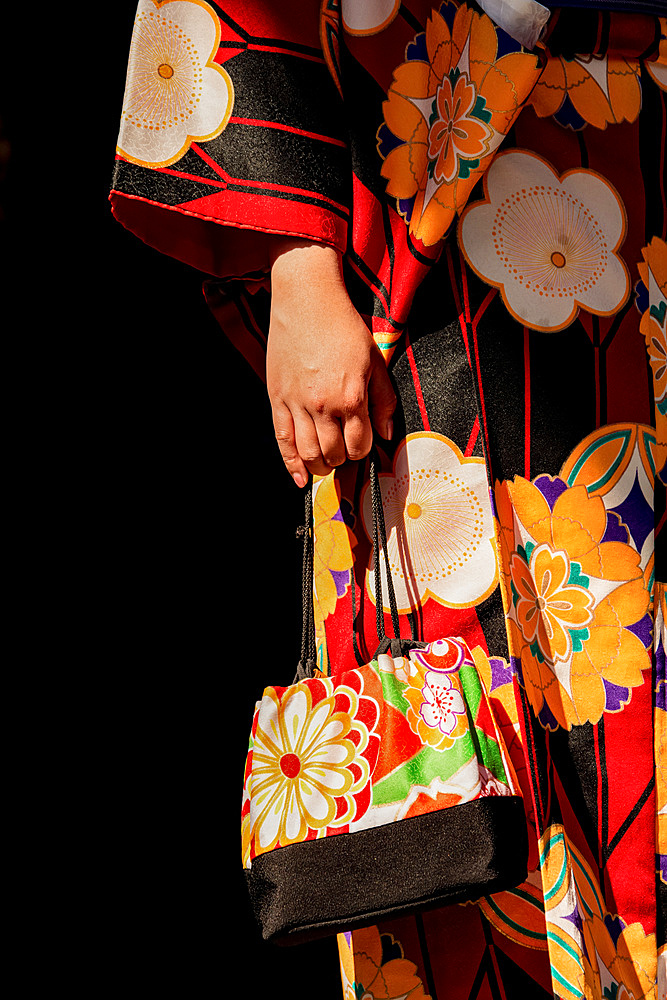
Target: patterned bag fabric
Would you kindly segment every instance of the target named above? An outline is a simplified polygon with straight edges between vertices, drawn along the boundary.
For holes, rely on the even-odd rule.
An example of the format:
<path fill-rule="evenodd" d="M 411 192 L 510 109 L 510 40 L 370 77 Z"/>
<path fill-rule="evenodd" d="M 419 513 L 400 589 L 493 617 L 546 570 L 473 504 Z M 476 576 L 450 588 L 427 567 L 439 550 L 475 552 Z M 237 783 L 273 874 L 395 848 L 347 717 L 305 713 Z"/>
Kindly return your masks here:
<path fill-rule="evenodd" d="M 385 636 L 381 594 L 377 595 L 379 647 L 371 663 L 327 677 L 315 668 L 312 604 L 312 537 L 309 493 L 304 544 L 304 625 L 301 662 L 293 685 L 267 688 L 255 711 L 246 766 L 242 811 L 243 857 L 253 908 L 265 938 L 290 943 L 445 903 L 465 901 L 515 886 L 526 877 L 527 839 L 523 801 L 509 755 L 469 648 L 461 638 L 446 637 L 427 644 Z M 380 588 L 379 556 L 380 542 L 387 566 L 386 537 L 376 467 L 371 462 L 371 492 L 373 508 L 375 579 Z M 387 567 L 386 577 L 395 635 L 399 634 L 393 583 Z"/>

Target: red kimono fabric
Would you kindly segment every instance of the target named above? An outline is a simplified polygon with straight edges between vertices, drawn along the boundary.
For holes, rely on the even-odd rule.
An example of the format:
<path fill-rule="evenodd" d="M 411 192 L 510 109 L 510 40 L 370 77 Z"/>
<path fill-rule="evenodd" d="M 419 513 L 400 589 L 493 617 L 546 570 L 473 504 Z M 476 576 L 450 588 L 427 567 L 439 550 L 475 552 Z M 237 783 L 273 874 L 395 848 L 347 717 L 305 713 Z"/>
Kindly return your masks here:
<path fill-rule="evenodd" d="M 380 444 L 380 479 L 402 634 L 424 640 L 459 636 L 471 651 L 505 736 L 524 797 L 530 845 L 528 880 L 504 893 L 339 935 L 344 1000 L 476 1000 L 524 998 L 635 1000 L 665 997 L 667 837 L 664 531 L 667 470 L 667 21 L 658 2 L 551 11 L 540 40 L 528 48 L 474 4 L 387 0 L 262 3 L 140 0 L 135 28 L 111 199 L 115 216 L 147 242 L 207 273 L 206 296 L 224 331 L 262 375 L 269 314 L 268 234 L 289 234 L 333 245 L 343 254 L 346 287 L 387 359 L 399 399 L 393 442 Z M 319 666 L 324 676 L 368 662 L 377 644 L 365 463 L 348 464 L 314 485 L 314 594 Z M 454 779 L 435 775 L 414 795 L 464 795 Z M 414 712 L 396 721 L 428 738 L 434 714 Z M 382 810 L 375 786 L 363 810 Z M 408 698 L 413 707 L 430 692 L 415 689 Z"/>

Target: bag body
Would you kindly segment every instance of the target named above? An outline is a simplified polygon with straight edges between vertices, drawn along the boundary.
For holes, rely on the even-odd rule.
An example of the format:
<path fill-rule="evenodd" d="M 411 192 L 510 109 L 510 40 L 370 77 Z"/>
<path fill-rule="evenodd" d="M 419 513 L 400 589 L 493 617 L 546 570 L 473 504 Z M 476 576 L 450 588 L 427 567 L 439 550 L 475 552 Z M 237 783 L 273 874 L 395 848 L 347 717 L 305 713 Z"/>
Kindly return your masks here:
<path fill-rule="evenodd" d="M 463 640 L 449 637 L 393 655 L 383 651 L 360 669 L 304 679 L 288 687 L 267 687 L 255 711 L 246 766 L 242 809 L 243 859 L 253 908 L 265 938 L 286 944 L 368 924 L 380 918 L 472 899 L 513 886 L 526 878 L 527 840 L 523 802 L 509 757 L 470 651 Z"/>

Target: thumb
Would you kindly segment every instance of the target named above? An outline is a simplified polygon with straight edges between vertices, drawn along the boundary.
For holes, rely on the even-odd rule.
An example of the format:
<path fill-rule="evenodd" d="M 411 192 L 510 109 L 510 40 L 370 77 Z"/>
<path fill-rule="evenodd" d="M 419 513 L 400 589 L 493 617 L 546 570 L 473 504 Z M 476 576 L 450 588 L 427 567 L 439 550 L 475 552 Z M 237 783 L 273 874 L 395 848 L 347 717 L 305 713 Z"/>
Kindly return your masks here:
<path fill-rule="evenodd" d="M 392 417 L 396 407 L 397 400 L 385 362 L 379 350 L 375 355 L 368 386 L 369 413 L 374 427 L 384 440 L 390 440 L 393 432 L 393 424 Z"/>

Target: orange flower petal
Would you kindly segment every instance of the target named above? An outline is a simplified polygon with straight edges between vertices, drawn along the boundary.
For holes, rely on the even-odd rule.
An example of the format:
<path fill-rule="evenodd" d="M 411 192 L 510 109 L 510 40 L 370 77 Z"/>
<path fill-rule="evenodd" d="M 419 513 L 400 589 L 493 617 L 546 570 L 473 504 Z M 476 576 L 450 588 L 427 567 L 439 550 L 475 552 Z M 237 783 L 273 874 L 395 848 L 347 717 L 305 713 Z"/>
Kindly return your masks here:
<path fill-rule="evenodd" d="M 554 505 L 552 517 L 552 534 L 554 547 L 566 549 L 571 559 L 576 559 L 588 552 L 600 542 L 606 529 L 607 517 L 604 503 L 600 497 L 589 497 L 585 485 L 570 488 L 560 495 Z"/>
<path fill-rule="evenodd" d="M 358 963 L 364 960 L 371 963 L 375 970 L 380 966 L 382 959 L 382 944 L 379 932 L 376 926 L 372 926 L 353 931 L 353 949 L 355 957 L 356 976 L 357 980 L 365 983 L 367 981 L 358 976 L 361 970 Z"/>
<path fill-rule="evenodd" d="M 635 60 L 618 59 L 609 57 L 608 62 L 608 82 L 610 101 L 615 122 L 627 121 L 631 122 L 635 121 L 639 113 L 641 105 L 641 89 L 639 77 L 639 62 Z"/>
<path fill-rule="evenodd" d="M 551 545 L 551 513 L 548 503 L 537 487 L 526 479 L 518 476 L 512 481 L 507 483 L 508 488 L 514 509 L 523 526 L 528 529 L 535 540 L 538 544 L 545 542 Z"/>
<path fill-rule="evenodd" d="M 419 1000 L 424 997 L 424 993 L 420 978 L 416 974 L 417 966 L 412 962 L 404 958 L 395 958 L 386 963 L 382 968 L 387 991 L 387 996 L 393 998 L 403 997 L 409 994 L 410 1000 Z"/>
<path fill-rule="evenodd" d="M 597 674 L 617 685 L 627 687 L 635 687 L 643 682 L 642 671 L 650 666 L 649 654 L 638 637 L 626 629 L 594 625 L 589 627 L 590 638 L 586 642 L 583 650 L 574 654 L 571 669 L 572 677 Z"/>
<path fill-rule="evenodd" d="M 540 595 L 546 598 L 551 596 L 565 584 L 569 574 L 569 563 L 565 555 L 559 552 L 553 552 L 547 547 L 535 551 L 532 563 L 532 568 Z"/>
<path fill-rule="evenodd" d="M 645 581 L 642 577 L 624 584 L 617 588 L 596 608 L 594 625 L 615 625 L 626 626 L 631 625 L 638 621 L 650 610 L 651 596 Z"/>
<path fill-rule="evenodd" d="M 425 173 L 428 160 L 427 149 L 425 142 L 400 145 L 390 152 L 384 161 L 381 170 L 382 175 L 388 179 L 387 188 L 387 193 L 394 197 L 401 198 L 410 198 L 418 191 L 421 179 Z"/>
<path fill-rule="evenodd" d="M 470 50 L 480 53 L 479 45 L 482 41 L 482 35 L 478 38 L 476 34 L 476 23 L 483 18 L 492 28 L 492 23 L 488 17 L 477 14 L 464 4 L 457 10 L 452 29 L 452 43 L 456 56 L 453 63 L 455 65 L 464 49 L 470 36 Z M 496 45 L 495 32 L 494 30 L 493 49 L 493 54 L 495 57 Z"/>
<path fill-rule="evenodd" d="M 427 87 L 430 71 L 429 63 L 420 61 L 410 61 L 394 69 L 393 80 L 389 90 L 389 98 L 394 93 L 400 96 L 422 98 L 426 97 L 430 94 Z"/>
<path fill-rule="evenodd" d="M 455 189 L 455 185 L 442 185 L 438 192 L 430 200 L 424 211 L 420 215 L 424 192 L 420 192 L 416 199 L 410 226 L 410 231 L 427 246 L 435 245 L 445 234 L 454 220 L 456 210 L 453 196 Z"/>
<path fill-rule="evenodd" d="M 547 117 L 557 112 L 560 108 L 564 100 L 566 92 L 566 80 L 565 71 L 562 59 L 558 58 L 549 58 L 530 97 L 530 103 L 539 117 Z"/>
<path fill-rule="evenodd" d="M 640 578 L 642 574 L 639 555 L 633 547 L 623 542 L 615 541 L 602 543 L 593 550 L 578 558 L 584 573 L 610 580 L 621 580 L 626 581 Z"/>
<path fill-rule="evenodd" d="M 471 79 L 477 84 L 483 76 L 486 68 L 495 62 L 497 53 L 497 38 L 496 29 L 491 19 L 487 16 L 471 12 L 472 16 L 469 29 L 470 35 L 470 61 Z M 465 38 L 457 32 L 459 18 L 457 17 L 454 26 L 454 40 L 462 52 L 465 43 Z"/>
<path fill-rule="evenodd" d="M 471 75 L 480 77 L 478 85 L 480 95 L 485 99 L 485 109 L 493 114 L 490 124 L 496 131 L 506 134 L 515 118 L 520 105 L 532 88 L 538 73 L 536 57 L 528 57 L 524 54 L 516 53 L 506 56 L 494 65 L 473 69 L 473 64 L 471 59 Z"/>
<path fill-rule="evenodd" d="M 451 35 L 447 23 L 438 12 L 434 10 L 426 25 L 426 45 L 430 63 L 435 74 L 441 79 L 451 69 Z"/>
<path fill-rule="evenodd" d="M 428 132 L 425 120 L 414 104 L 397 92 L 390 89 L 389 94 L 389 99 L 383 103 L 383 113 L 386 124 L 394 135 L 405 141 L 424 141 Z"/>
<path fill-rule="evenodd" d="M 595 724 L 601 717 L 605 708 L 606 696 L 601 677 L 593 669 L 586 673 L 572 673 L 571 682 L 572 687 L 573 705 L 576 714 L 574 721 L 579 725 L 589 721 Z"/>

